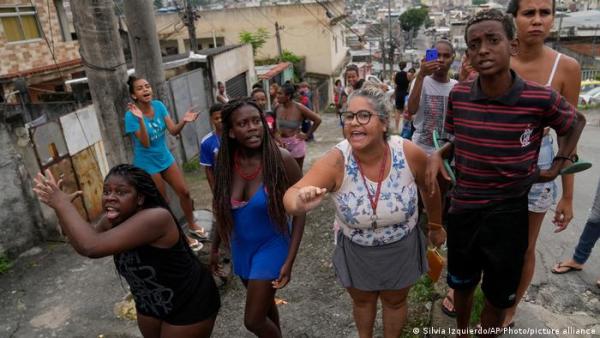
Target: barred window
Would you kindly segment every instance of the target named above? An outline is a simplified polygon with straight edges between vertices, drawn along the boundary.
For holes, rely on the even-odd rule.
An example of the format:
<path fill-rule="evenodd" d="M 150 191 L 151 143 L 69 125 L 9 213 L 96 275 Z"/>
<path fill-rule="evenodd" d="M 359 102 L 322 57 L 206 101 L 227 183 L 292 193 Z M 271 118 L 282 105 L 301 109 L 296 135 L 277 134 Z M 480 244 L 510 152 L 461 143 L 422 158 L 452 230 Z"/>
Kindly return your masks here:
<path fill-rule="evenodd" d="M 18 6 L 16 7 L 0 7 L 0 21 L 3 27 L 5 38 L 10 42 L 20 41 L 41 38 L 41 33 L 35 7 L 27 6 Z"/>

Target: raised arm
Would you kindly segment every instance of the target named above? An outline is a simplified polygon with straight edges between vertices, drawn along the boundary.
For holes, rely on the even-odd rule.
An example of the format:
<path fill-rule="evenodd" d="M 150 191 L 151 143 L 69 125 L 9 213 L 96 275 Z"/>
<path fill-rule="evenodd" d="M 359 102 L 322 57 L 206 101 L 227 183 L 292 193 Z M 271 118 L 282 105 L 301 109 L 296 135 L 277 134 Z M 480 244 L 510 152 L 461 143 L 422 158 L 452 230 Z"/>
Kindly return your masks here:
<path fill-rule="evenodd" d="M 425 77 L 432 74 L 438 65 L 438 61 L 430 61 L 428 62 L 423 59 L 421 62 L 421 65 L 410 91 L 407 108 L 408 113 L 412 116 L 412 115 L 416 114 L 419 108 L 423 84 Z"/>
<path fill-rule="evenodd" d="M 198 113 L 196 113 L 190 110 L 186 112 L 183 118 L 179 123 L 175 123 L 170 117 L 168 114 L 165 114 L 165 118 L 164 119 L 168 130 L 171 135 L 175 136 L 179 134 L 185 125 L 186 123 L 195 121 L 198 117 Z"/>
<path fill-rule="evenodd" d="M 126 251 L 145 244 L 153 243 L 166 235 L 170 225 L 175 226 L 171 215 L 166 209 L 158 208 L 141 210 L 116 227 L 101 232 L 82 218 L 75 207 L 71 202 L 71 197 L 59 188 L 60 183 L 56 181 L 48 169 L 45 176 L 40 173 L 35 179 L 35 191 L 42 202 L 54 209 L 59 221 L 60 227 L 70 240 L 70 243 L 79 254 L 92 258 L 98 258 Z"/>
<path fill-rule="evenodd" d="M 148 133 L 145 124 L 142 111 L 134 103 L 128 103 L 128 107 L 132 115 L 130 118 L 136 120 L 139 125 L 138 129 L 134 133 L 140 142 L 144 147 L 150 147 L 150 141 Z M 136 122 L 129 120 L 130 125 Z M 126 125 L 128 122 L 126 119 Z M 132 128 L 134 126 L 128 126 Z"/>

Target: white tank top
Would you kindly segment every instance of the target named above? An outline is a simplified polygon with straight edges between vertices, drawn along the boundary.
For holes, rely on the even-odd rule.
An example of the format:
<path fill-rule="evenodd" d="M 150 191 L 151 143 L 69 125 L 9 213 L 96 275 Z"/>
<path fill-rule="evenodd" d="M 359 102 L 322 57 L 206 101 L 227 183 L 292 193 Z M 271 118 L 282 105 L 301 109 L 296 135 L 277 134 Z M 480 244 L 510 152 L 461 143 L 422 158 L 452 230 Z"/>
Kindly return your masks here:
<path fill-rule="evenodd" d="M 547 87 L 551 87 L 552 82 L 554 77 L 562 54 L 557 52 L 553 66 L 548 80 L 546 84 L 544 85 Z"/>
<path fill-rule="evenodd" d="M 344 155 L 345 170 L 343 182 L 339 190 L 331 195 L 336 208 L 335 222 L 339 225 L 344 235 L 355 243 L 365 246 L 376 246 L 392 243 L 400 240 L 408 234 L 417 224 L 418 214 L 418 191 L 415 180 L 404 154 L 403 147 L 403 139 L 398 136 L 391 136 L 388 143 L 391 153 L 391 168 L 387 177 L 383 179 L 377 210 L 377 227 L 373 230 L 371 217 L 373 212 L 357 163 L 353 156 L 350 144 L 346 139 L 335 146 Z M 371 195 L 375 196 L 377 182 L 373 182 L 364 177 Z"/>

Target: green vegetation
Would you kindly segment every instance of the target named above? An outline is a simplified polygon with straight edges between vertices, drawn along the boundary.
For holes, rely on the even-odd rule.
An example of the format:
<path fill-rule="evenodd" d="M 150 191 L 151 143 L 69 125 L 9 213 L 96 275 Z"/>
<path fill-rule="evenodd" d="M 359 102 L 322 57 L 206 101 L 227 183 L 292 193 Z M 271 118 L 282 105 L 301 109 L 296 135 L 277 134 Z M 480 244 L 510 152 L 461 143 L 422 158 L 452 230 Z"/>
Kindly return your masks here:
<path fill-rule="evenodd" d="M 423 6 L 419 8 L 412 8 L 402 13 L 399 18 L 400 24 L 403 31 L 408 32 L 412 31 L 416 33 L 422 25 L 426 24 L 431 25 L 428 14 L 429 10 L 427 6 Z"/>
<path fill-rule="evenodd" d="M 477 286 L 473 298 L 473 305 L 471 313 L 470 322 L 471 327 L 473 327 L 478 324 L 480 323 L 480 316 L 481 312 L 483 309 L 485 301 L 485 298 L 480 286 Z"/>
<path fill-rule="evenodd" d="M 430 307 L 433 303 L 434 299 L 438 297 L 437 293 L 435 292 L 433 283 L 427 275 L 423 275 L 411 288 L 408 297 L 408 305 L 409 313 L 407 322 L 402 333 L 401 337 L 414 337 L 413 328 L 418 327 L 426 327 L 430 325 Z"/>
<path fill-rule="evenodd" d="M 239 37 L 241 43 L 246 44 L 251 44 L 253 50 L 253 54 L 256 55 L 257 50 L 261 48 L 265 44 L 267 40 L 270 36 L 269 32 L 264 28 L 260 27 L 262 28 L 258 28 L 256 32 L 252 32 L 244 31 L 240 32 Z"/>
<path fill-rule="evenodd" d="M 200 171 L 200 166 L 199 162 L 197 158 L 194 158 L 190 160 L 184 163 L 183 163 L 182 167 L 184 172 L 189 173 Z"/>
<path fill-rule="evenodd" d="M 6 272 L 12 267 L 12 263 L 4 254 L 0 254 L 0 274 L 2 274 Z"/>

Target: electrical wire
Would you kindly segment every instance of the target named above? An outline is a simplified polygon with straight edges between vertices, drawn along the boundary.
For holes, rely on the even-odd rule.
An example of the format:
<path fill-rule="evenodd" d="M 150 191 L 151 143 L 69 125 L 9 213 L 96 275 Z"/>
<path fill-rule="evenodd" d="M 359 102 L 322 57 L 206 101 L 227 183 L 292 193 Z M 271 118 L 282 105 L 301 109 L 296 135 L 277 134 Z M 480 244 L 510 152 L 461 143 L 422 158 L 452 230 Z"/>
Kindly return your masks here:
<path fill-rule="evenodd" d="M 306 5 L 303 4 L 305 3 L 300 3 L 300 5 L 314 17 L 319 23 L 333 34 L 335 33 L 329 28 L 327 24 L 323 23 L 312 11 L 310 11 Z"/>

